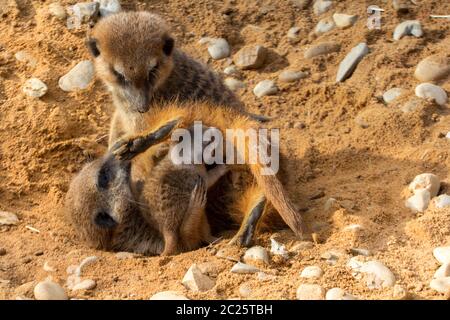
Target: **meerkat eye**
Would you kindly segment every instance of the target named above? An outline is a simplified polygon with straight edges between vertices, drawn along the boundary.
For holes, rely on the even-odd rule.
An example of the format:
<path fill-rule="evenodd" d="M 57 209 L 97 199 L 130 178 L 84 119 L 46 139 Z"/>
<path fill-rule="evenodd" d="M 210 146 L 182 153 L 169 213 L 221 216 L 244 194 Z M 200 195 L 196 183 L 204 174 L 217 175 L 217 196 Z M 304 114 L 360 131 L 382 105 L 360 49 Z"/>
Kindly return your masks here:
<path fill-rule="evenodd" d="M 104 229 L 116 227 L 118 223 L 106 212 L 105 211 L 101 211 L 97 213 L 94 220 L 95 224 L 101 228 L 106 228 Z"/>
<path fill-rule="evenodd" d="M 150 69 L 148 75 L 148 79 L 149 83 L 151 83 L 156 79 L 157 71 L 158 73 L 159 64 L 157 63 L 154 67 Z"/>
<path fill-rule="evenodd" d="M 170 56 L 172 52 L 174 47 L 174 39 L 170 37 L 168 37 L 164 39 L 163 49 L 162 49 L 165 55 Z"/>
<path fill-rule="evenodd" d="M 124 85 L 128 83 L 128 82 L 125 77 L 124 75 L 117 71 L 113 68 L 112 67 L 112 71 L 115 76 L 119 82 L 120 83 Z"/>

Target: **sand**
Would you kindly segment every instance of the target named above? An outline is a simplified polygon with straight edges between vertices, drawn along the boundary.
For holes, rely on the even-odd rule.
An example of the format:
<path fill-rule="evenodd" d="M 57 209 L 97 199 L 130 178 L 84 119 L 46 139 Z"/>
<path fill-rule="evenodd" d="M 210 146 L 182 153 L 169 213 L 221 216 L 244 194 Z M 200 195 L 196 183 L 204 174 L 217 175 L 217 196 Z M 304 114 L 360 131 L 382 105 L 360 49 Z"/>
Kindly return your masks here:
<path fill-rule="evenodd" d="M 216 256 L 218 250 L 222 248 L 238 259 L 245 250 L 225 245 L 233 233 L 225 234 L 223 240 L 209 247 L 171 257 L 137 257 L 120 261 L 113 253 L 92 250 L 79 240 L 63 217 L 61 205 L 71 177 L 86 163 L 98 144 L 105 145 L 113 106 L 104 86 L 97 79 L 85 90 L 67 94 L 58 87 L 58 79 L 79 61 L 90 58 L 84 44 L 87 27 L 75 31 L 66 29 L 65 23 L 49 15 L 47 7 L 52 1 L 16 0 L 17 7 L 0 17 L 0 210 L 13 212 L 21 219 L 17 226 L 0 226 L 0 247 L 6 249 L 6 255 L 0 257 L 0 299 L 14 299 L 19 296 L 32 297 L 32 285 L 50 276 L 64 286 L 67 278 L 66 268 L 94 254 L 100 259 L 83 270 L 83 278 L 95 279 L 98 287 L 88 292 L 67 292 L 71 298 L 104 299 L 145 299 L 162 290 L 175 290 L 193 299 L 225 299 L 239 297 L 239 287 L 244 284 L 252 289 L 248 299 L 295 299 L 296 288 L 302 283 L 318 283 L 327 289 L 339 287 L 362 299 L 392 299 L 392 288 L 369 290 L 363 280 L 353 278 L 346 264 L 352 247 L 368 249 L 374 254 L 370 259 L 380 260 L 393 271 L 399 284 L 406 288 L 413 299 L 441 299 L 445 297 L 429 288 L 429 283 L 438 265 L 432 254 L 433 247 L 450 245 L 450 209 L 430 209 L 417 215 L 405 207 L 405 189 L 414 176 L 428 171 L 438 175 L 442 182 L 440 193 L 450 193 L 450 141 L 443 137 L 450 129 L 450 113 L 447 107 L 420 100 L 418 111 L 407 113 L 400 112 L 400 105 L 414 97 L 414 87 L 421 82 L 414 78 L 415 67 L 420 60 L 432 54 L 450 51 L 450 20 L 429 19 L 429 14 L 450 14 L 450 5 L 444 1 L 420 1 L 409 14 L 397 15 L 388 1 L 372 1 L 385 9 L 380 30 L 367 30 L 365 1 L 336 1 L 332 10 L 317 18 L 311 11 L 295 9 L 288 1 L 174 1 L 122 1 L 124 10 L 145 9 L 161 13 L 172 25 L 178 46 L 220 72 L 230 63 L 225 60 L 213 61 L 198 40 L 203 36 L 227 38 L 235 54 L 243 45 L 258 43 L 271 49 L 264 67 L 254 71 L 242 71 L 240 77 L 248 86 L 240 94 L 248 109 L 276 118 L 270 126 L 282 128 L 282 143 L 291 156 L 283 168 L 290 172 L 286 186 L 295 203 L 301 208 L 308 227 L 317 234 L 320 242 L 286 260 L 274 257 L 264 272 L 274 276 L 264 282 L 253 275 L 231 274 L 230 270 L 234 263 Z M 204 293 L 188 292 L 180 282 L 191 263 L 206 263 L 217 286 Z M 251 91 L 258 81 L 266 79 L 277 80 L 279 74 L 287 68 L 308 72 L 311 76 L 291 84 L 277 83 L 281 91 L 273 96 L 256 98 Z M 350 49 L 364 41 L 371 48 L 350 79 L 339 85 L 334 82 L 339 63 Z M 354 26 L 344 30 L 336 29 L 319 37 L 308 36 L 320 18 L 331 16 L 333 12 L 357 14 L 361 17 Z M 392 41 L 392 33 L 397 23 L 407 19 L 419 19 L 425 31 L 423 38 L 408 37 L 397 42 Z M 302 55 L 307 47 L 322 41 L 336 41 L 342 46 L 340 51 L 308 60 Z M 28 98 L 22 91 L 23 82 L 35 76 L 48 84 L 48 93 L 40 99 Z M 275 233 L 265 232 L 258 236 L 258 244 L 270 248 L 270 237 L 274 236 L 289 249 L 299 241 L 287 230 Z M 391 87 L 402 87 L 407 93 L 390 105 L 383 104 L 380 96 Z M 302 268 L 318 264 L 324 271 L 324 276 L 316 281 L 299 278 Z M 285 35 L 291 26 L 300 26 L 300 42 L 292 45 Z M 330 250 L 341 252 L 341 257 L 335 265 L 330 265 L 320 256 Z M 22 49 L 35 58 L 35 64 L 16 61 L 14 54 Z M 338 200 L 340 206 L 325 211 L 324 203 L 331 197 Z M 437 84 L 450 93 L 450 81 L 444 79 Z M 358 223 L 363 229 L 348 231 L 344 227 Z M 54 268 L 54 272 L 44 271 L 45 261 Z M 323 191 L 324 197 L 310 200 L 318 191 Z M 60 1 L 65 6 L 76 1 Z"/>

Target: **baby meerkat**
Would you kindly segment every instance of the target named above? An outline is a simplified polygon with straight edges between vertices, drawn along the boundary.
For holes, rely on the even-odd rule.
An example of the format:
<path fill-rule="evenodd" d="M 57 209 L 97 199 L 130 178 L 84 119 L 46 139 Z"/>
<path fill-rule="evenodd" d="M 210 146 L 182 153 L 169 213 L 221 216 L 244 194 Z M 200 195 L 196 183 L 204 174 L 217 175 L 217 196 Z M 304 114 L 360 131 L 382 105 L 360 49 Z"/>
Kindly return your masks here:
<path fill-rule="evenodd" d="M 154 145 L 161 142 L 174 128 L 177 121 L 172 121 L 149 134 L 127 142 L 125 144 L 117 143 L 105 156 L 86 165 L 73 180 L 66 195 L 65 208 L 66 213 L 80 235 L 93 246 L 99 249 L 129 251 L 138 253 L 170 255 L 197 248 L 203 243 L 211 241 L 210 229 L 204 211 L 208 184 L 212 184 L 226 171 L 219 167 L 209 172 L 198 167 L 175 166 L 164 159 L 157 164 L 150 175 L 142 176 L 142 172 L 133 171 L 130 161 Z M 134 181 L 134 174 L 142 178 Z"/>
<path fill-rule="evenodd" d="M 89 49 L 95 59 L 96 73 L 111 92 L 116 109 L 112 119 L 112 123 L 110 131 L 110 145 L 124 134 L 135 134 L 146 129 L 142 114 L 147 112 L 153 106 L 157 105 L 163 101 L 171 101 L 177 99 L 182 102 L 186 100 L 197 101 L 205 100 L 218 106 L 232 107 L 241 113 L 261 121 L 269 120 L 263 116 L 250 114 L 245 111 L 242 104 L 232 91 L 225 86 L 220 76 L 201 63 L 195 60 L 177 48 L 166 23 L 160 16 L 147 12 L 123 12 L 105 18 L 99 21 L 92 31 L 87 43 Z"/>

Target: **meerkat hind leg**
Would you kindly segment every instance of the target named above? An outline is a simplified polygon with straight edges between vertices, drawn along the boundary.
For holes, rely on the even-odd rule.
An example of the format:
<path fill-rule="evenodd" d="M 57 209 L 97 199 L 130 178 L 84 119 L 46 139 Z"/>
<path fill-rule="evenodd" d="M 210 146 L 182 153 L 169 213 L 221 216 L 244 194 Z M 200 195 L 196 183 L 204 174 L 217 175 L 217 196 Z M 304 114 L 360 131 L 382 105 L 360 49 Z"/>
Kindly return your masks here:
<path fill-rule="evenodd" d="M 244 219 L 241 224 L 239 231 L 237 233 L 228 244 L 230 245 L 237 244 L 245 247 L 249 247 L 252 243 L 254 238 L 258 223 L 260 220 L 265 210 L 266 204 L 266 199 L 264 195 L 253 207 L 250 212 L 245 214 Z"/>

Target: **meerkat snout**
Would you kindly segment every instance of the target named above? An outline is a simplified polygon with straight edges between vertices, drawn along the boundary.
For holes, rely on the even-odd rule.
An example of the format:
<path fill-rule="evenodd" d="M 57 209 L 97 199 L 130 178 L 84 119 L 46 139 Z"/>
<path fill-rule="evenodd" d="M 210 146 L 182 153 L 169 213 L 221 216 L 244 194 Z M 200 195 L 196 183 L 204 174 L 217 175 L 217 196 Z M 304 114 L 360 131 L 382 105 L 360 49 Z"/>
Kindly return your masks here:
<path fill-rule="evenodd" d="M 149 110 L 151 99 L 154 93 L 165 81 L 172 71 L 173 66 L 172 55 L 175 43 L 164 20 L 157 15 L 146 12 L 128 12 L 104 18 L 96 25 L 87 41 L 87 46 L 95 61 L 97 73 L 112 93 L 114 98 L 129 111 L 144 113 Z"/>

